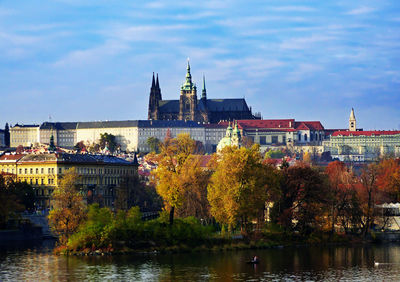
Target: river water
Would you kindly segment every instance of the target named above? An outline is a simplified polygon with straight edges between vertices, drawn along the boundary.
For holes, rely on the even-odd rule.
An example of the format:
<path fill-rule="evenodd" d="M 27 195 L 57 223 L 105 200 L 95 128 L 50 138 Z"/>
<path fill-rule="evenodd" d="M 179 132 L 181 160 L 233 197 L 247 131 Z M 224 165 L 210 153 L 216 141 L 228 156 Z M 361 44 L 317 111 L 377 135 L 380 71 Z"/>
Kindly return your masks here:
<path fill-rule="evenodd" d="M 283 281 L 400 281 L 400 245 L 379 245 L 319 247 L 297 247 L 257 250 L 236 251 L 162 255 L 158 254 L 105 257 L 74 257 L 56 256 L 51 253 L 53 242 L 45 241 L 40 243 L 23 245 L 11 245 L 0 247 L 0 281 L 67 281 L 105 281 L 109 280 L 132 281 Z M 260 264 L 252 266 L 246 263 L 254 254 L 260 258 Z"/>

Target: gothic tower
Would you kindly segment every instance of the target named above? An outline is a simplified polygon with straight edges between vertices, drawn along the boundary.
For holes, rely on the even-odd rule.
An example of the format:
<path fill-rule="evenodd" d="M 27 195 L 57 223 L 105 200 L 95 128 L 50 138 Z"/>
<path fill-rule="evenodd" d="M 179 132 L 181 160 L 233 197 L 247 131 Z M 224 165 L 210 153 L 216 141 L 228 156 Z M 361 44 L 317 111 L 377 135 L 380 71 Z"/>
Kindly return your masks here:
<path fill-rule="evenodd" d="M 162 100 L 161 91 L 159 85 L 158 73 L 155 81 L 154 71 L 153 73 L 152 82 L 152 83 L 149 100 L 148 119 L 157 120 L 159 119 L 159 101 Z"/>
<path fill-rule="evenodd" d="M 205 81 L 205 77 L 203 74 L 203 83 L 201 99 L 200 99 L 198 107 L 199 111 L 199 120 L 197 121 L 205 122 L 205 123 L 209 122 L 209 114 L 207 102 L 207 97 Z"/>
<path fill-rule="evenodd" d="M 356 131 L 356 120 L 354 112 L 354 109 L 352 108 L 349 120 L 349 131 Z"/>
<path fill-rule="evenodd" d="M 187 68 L 186 80 L 181 87 L 180 95 L 179 108 L 179 115 L 178 120 L 188 120 L 197 121 L 197 89 L 196 85 L 192 81 L 192 77 L 191 77 L 189 60 L 188 59 Z"/>

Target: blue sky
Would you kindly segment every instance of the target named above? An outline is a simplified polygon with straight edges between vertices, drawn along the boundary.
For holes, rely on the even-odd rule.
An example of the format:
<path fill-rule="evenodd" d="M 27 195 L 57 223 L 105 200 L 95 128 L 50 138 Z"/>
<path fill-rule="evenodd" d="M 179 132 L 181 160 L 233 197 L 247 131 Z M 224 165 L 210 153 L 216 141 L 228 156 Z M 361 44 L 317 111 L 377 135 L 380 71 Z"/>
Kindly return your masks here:
<path fill-rule="evenodd" d="M 208 98 L 245 98 L 254 111 L 260 111 L 265 119 L 292 118 L 299 120 L 320 120 L 326 128 L 346 128 L 351 107 L 355 108 L 358 125 L 366 129 L 400 129 L 400 0 L 352 1 L 267 1 L 214 0 L 194 1 L 146 1 L 64 0 L 16 1 L 0 0 L 0 128 L 6 123 L 40 123 L 52 117 L 52 121 L 74 121 L 146 119 L 152 71 L 159 73 L 163 99 L 179 99 L 179 88 L 185 77 L 187 57 L 190 58 L 193 78 L 200 87 L 202 74 L 206 76 Z"/>

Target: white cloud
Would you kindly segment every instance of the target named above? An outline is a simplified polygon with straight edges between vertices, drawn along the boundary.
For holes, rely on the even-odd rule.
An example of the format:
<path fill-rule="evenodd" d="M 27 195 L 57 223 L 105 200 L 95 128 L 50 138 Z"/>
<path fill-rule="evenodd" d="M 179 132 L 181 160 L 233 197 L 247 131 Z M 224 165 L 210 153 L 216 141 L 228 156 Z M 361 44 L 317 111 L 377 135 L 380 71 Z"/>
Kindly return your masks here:
<path fill-rule="evenodd" d="M 351 10 L 345 13 L 345 14 L 350 15 L 359 15 L 368 14 L 373 12 L 377 9 L 375 9 L 371 7 L 363 6 Z"/>
<path fill-rule="evenodd" d="M 318 35 L 314 35 L 307 37 L 291 38 L 282 42 L 280 45 L 281 50 L 282 49 L 290 49 L 297 50 L 310 48 L 313 44 L 323 42 L 333 41 L 337 39 L 335 36 L 324 35 L 320 35 L 316 34 Z"/>

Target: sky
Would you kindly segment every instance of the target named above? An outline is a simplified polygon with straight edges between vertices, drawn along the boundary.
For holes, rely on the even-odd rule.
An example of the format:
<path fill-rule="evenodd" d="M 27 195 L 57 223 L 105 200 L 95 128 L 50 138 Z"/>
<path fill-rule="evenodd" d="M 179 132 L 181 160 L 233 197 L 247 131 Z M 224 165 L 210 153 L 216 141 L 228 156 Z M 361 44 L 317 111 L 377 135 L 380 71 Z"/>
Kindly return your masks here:
<path fill-rule="evenodd" d="M 147 119 L 148 103 L 152 72 L 158 72 L 163 99 L 179 99 L 180 86 L 185 78 L 187 58 L 190 59 L 193 80 L 201 87 L 203 74 L 205 75 L 208 98 L 245 98 L 253 112 L 261 112 L 263 119 L 294 118 L 298 120 L 320 120 L 325 128 L 347 128 L 351 107 L 355 108 L 357 126 L 365 129 L 400 129 L 400 0 L 342 1 L 223 0 L 181 1 L 41 0 L 0 0 L 0 129 L 6 123 L 39 124 L 45 121 L 79 121 Z"/>

